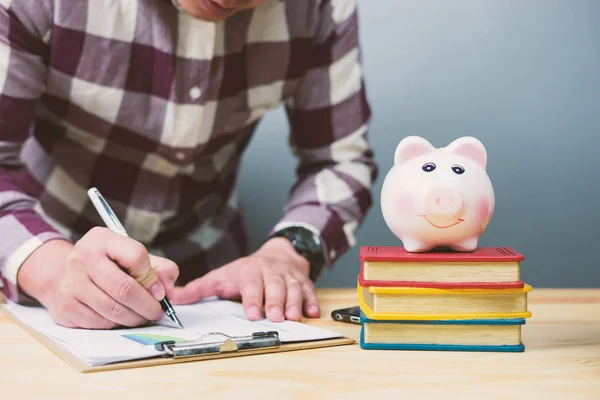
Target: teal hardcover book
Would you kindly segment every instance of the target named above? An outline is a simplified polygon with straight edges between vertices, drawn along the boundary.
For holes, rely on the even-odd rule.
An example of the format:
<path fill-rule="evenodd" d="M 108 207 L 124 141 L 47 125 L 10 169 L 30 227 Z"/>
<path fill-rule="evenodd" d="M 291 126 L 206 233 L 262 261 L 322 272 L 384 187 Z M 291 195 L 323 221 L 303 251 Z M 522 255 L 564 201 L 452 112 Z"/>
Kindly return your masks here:
<path fill-rule="evenodd" d="M 404 321 L 382 320 L 371 320 L 361 313 L 361 325 L 360 344 L 361 348 L 369 350 L 461 351 L 470 352 L 523 352 L 525 347 L 521 340 L 521 326 L 525 324 L 525 319 L 521 318 L 509 319 L 438 320 L 412 320 Z"/>

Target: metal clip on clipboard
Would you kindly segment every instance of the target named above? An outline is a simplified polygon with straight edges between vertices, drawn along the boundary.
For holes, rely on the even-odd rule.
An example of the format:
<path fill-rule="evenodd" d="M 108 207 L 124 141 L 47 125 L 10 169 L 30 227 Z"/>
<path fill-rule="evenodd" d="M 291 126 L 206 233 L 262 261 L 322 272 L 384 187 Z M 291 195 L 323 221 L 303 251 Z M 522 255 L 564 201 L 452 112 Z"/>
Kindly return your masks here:
<path fill-rule="evenodd" d="M 277 331 L 270 331 L 268 332 L 256 332 L 248 336 L 231 336 L 216 332 L 203 335 L 196 340 L 183 342 L 168 341 L 156 342 L 155 349 L 159 351 L 165 351 L 174 358 L 190 357 L 193 356 L 218 354 L 232 352 L 250 352 L 254 350 L 280 347 L 281 343 Z M 197 343 L 208 336 L 217 335 L 227 337 L 225 341 L 219 342 Z"/>

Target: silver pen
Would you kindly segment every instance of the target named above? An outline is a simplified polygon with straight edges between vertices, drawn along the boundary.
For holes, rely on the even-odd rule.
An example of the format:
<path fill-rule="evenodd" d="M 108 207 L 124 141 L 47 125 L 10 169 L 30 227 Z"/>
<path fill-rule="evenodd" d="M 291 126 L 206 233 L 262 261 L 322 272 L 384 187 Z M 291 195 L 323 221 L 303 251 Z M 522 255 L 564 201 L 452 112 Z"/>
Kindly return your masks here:
<path fill-rule="evenodd" d="M 88 195 L 100 216 L 108 228 L 114 232 L 129 237 L 125 229 L 107 202 L 97 188 L 93 187 L 88 190 Z M 165 297 L 160 302 L 161 307 L 168 317 L 182 328 L 184 327 L 176 314 L 174 309 L 168 299 L 165 294 Z M 153 276 L 154 272 L 152 269 L 145 276 L 137 278 L 138 282 L 147 280 Z"/>

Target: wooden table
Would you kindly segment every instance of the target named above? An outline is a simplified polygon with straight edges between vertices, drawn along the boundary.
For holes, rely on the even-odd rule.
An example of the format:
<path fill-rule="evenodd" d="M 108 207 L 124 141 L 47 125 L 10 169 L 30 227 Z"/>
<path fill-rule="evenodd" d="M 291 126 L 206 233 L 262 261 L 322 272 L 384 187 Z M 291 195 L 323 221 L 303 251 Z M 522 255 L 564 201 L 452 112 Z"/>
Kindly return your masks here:
<path fill-rule="evenodd" d="M 66 399 L 77 398 L 111 400 L 116 398 L 139 399 L 308 399 L 449 398 L 490 399 L 500 398 L 549 399 L 600 399 L 600 290 L 566 290 L 534 289 L 529 298 L 529 308 L 533 315 L 522 330 L 527 352 L 510 354 L 492 353 L 365 351 L 355 345 L 339 347 L 125 370 L 83 374 L 77 372 L 15 325 L 0 313 L 0 392 L 3 399 Z M 324 315 L 307 323 L 342 332 L 351 338 L 358 339 L 360 327 L 333 321 L 329 315 L 332 309 L 356 304 L 355 289 L 328 289 L 318 291 Z"/>

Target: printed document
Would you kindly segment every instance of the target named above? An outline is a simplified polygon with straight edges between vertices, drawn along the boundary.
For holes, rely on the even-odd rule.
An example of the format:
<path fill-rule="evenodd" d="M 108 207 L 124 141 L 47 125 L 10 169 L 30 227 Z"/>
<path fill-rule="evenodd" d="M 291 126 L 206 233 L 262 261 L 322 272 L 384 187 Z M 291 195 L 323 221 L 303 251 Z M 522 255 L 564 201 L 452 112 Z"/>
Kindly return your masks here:
<path fill-rule="evenodd" d="M 217 333 L 233 336 L 248 336 L 255 332 L 277 331 L 282 344 L 289 342 L 299 342 L 344 337 L 337 333 L 293 321 L 271 322 L 266 319 L 258 321 L 250 321 L 246 319 L 242 304 L 235 302 L 211 298 L 193 305 L 184 305 L 174 306 L 178 316 L 186 329 L 181 329 L 173 326 L 167 318 L 155 324 L 136 328 L 101 330 L 71 329 L 56 324 L 51 318 L 45 308 L 19 305 L 9 301 L 1 306 L 23 323 L 56 343 L 88 364 L 95 366 L 161 356 L 165 353 L 155 349 L 154 343 L 171 339 L 177 342 L 195 340 L 208 333 Z M 221 342 L 227 338 L 220 335 L 209 335 L 198 343 Z"/>

